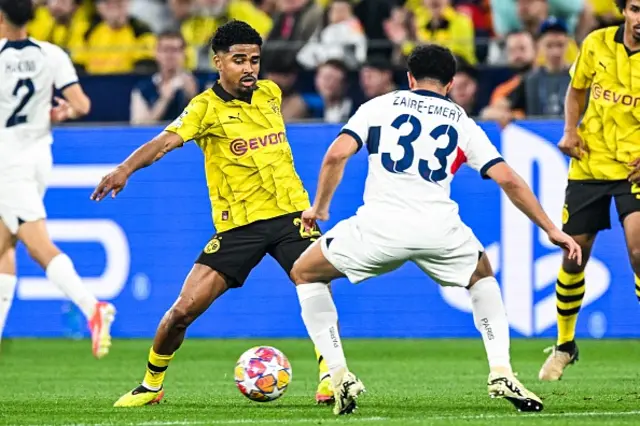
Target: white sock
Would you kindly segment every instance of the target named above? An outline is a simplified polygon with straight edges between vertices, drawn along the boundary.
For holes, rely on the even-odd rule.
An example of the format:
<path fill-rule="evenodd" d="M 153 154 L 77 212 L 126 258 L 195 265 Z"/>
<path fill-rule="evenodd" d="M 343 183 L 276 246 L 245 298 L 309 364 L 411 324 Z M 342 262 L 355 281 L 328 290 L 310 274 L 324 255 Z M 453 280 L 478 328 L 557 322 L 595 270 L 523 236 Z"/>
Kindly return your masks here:
<path fill-rule="evenodd" d="M 0 273 L 0 341 L 2 337 L 7 317 L 12 304 L 13 299 L 17 282 L 17 277 L 14 275 Z"/>
<path fill-rule="evenodd" d="M 57 286 L 70 298 L 72 302 L 78 306 L 88 320 L 90 319 L 93 314 L 97 300 L 93 294 L 84 286 L 81 279 L 77 273 L 71 260 L 66 254 L 61 253 L 51 260 L 46 269 L 46 275 L 49 280 Z"/>
<path fill-rule="evenodd" d="M 321 283 L 312 283 L 310 284 L 301 284 L 296 287 L 301 306 L 302 319 L 313 342 L 323 356 L 332 377 L 341 378 L 340 372 L 346 371 L 347 366 L 338 329 L 338 318 L 337 311 L 327 284 Z"/>
<path fill-rule="evenodd" d="M 473 315 L 476 328 L 480 331 L 484 342 L 490 368 L 502 367 L 511 370 L 509 350 L 510 350 L 510 343 L 509 326 L 498 283 L 494 277 L 487 277 L 476 282 L 469 290 L 472 302 Z"/>

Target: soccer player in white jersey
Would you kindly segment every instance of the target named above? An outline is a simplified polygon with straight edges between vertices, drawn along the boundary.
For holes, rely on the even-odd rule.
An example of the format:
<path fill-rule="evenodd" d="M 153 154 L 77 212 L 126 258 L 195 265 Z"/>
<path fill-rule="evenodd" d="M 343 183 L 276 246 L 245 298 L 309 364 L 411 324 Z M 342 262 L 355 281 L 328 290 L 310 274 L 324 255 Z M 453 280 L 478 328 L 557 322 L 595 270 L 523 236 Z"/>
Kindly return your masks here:
<path fill-rule="evenodd" d="M 456 71 L 456 61 L 448 49 L 433 44 L 416 48 L 408 59 L 410 90 L 396 91 L 364 103 L 346 125 L 324 157 L 314 204 L 301 216 L 307 228 L 328 217 L 331 199 L 341 179 L 347 159 L 365 146 L 370 157 L 363 204 L 354 216 L 339 223 L 322 237 L 298 259 L 291 274 L 296 284 L 304 322 L 310 336 L 328 364 L 335 393 L 334 414 L 347 414 L 355 410 L 357 397 L 364 389 L 363 385 L 348 369 L 337 325 L 338 316 L 327 283 L 343 276 L 356 283 L 396 269 L 406 262 L 413 262 L 440 285 L 466 287 L 471 295 L 474 321 L 483 338 L 490 368 L 488 388 L 490 397 L 505 398 L 521 411 L 540 411 L 543 407 L 541 400 L 522 385 L 512 372 L 510 361 L 509 327 L 499 287 L 481 243 L 459 217 L 457 204 L 450 199 L 450 182 L 463 162 L 497 183 L 515 205 L 546 233 L 552 242 L 568 251 L 570 257 L 581 263 L 581 251 L 576 242 L 557 228 L 545 213 L 526 183 L 503 160 L 484 132 L 465 114 L 464 110 L 446 97 Z"/>
<path fill-rule="evenodd" d="M 46 272 L 47 278 L 61 289 L 77 305 L 87 318 L 92 337 L 92 352 L 99 359 L 107 354 L 111 345 L 110 328 L 116 311 L 111 304 L 98 301 L 83 284 L 70 258 L 52 243 L 45 225 L 46 214 L 43 199 L 47 178 L 52 168 L 51 147 L 51 123 L 75 118 L 89 113 L 90 103 L 80 85 L 74 68 L 68 55 L 57 46 L 28 38 L 25 26 L 33 15 L 32 0 L 0 0 L 0 338 L 12 302 L 16 284 L 15 259 L 14 247 L 17 239 L 25 245 L 30 255 Z M 53 86 L 62 91 L 65 100 L 58 98 L 56 107 L 52 109 Z"/>

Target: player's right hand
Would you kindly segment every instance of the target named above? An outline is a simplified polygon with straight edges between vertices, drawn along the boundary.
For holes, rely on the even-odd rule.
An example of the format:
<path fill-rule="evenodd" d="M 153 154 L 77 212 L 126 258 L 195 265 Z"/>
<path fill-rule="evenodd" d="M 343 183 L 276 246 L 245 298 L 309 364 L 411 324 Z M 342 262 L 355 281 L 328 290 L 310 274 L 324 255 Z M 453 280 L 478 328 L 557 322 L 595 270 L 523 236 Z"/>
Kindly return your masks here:
<path fill-rule="evenodd" d="M 123 166 L 119 166 L 108 174 L 104 176 L 92 194 L 90 198 L 95 201 L 100 201 L 106 197 L 110 193 L 112 194 L 112 198 L 115 198 L 117 194 L 123 190 L 128 180 L 129 174 Z"/>
<path fill-rule="evenodd" d="M 568 259 L 575 260 L 578 265 L 582 265 L 582 250 L 580 246 L 572 237 L 557 228 L 547 233 L 549 239 L 553 244 L 562 248 L 568 252 Z"/>
<path fill-rule="evenodd" d="M 573 158 L 580 159 L 588 152 L 588 148 L 582 139 L 578 134 L 577 129 L 573 130 L 567 131 L 566 130 L 561 140 L 558 144 L 558 148 L 565 154 Z"/>
<path fill-rule="evenodd" d="M 303 212 L 301 218 L 306 231 L 309 232 L 314 228 L 318 220 L 325 221 L 329 219 L 329 214 L 327 211 L 321 212 L 317 211 L 313 206 Z"/>

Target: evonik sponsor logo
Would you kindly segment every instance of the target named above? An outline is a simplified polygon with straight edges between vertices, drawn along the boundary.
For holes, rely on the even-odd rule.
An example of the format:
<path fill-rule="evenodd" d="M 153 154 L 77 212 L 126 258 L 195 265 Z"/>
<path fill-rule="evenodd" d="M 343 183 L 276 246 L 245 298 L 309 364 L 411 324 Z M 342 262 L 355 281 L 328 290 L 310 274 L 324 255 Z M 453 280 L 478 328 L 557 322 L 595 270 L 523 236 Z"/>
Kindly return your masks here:
<path fill-rule="evenodd" d="M 502 295 L 511 328 L 524 336 L 537 336 L 556 324 L 555 292 L 536 302 L 536 294 L 555 286 L 558 271 L 562 261 L 562 251 L 548 241 L 548 237 L 511 203 L 505 194 L 501 192 L 501 220 L 499 240 L 486 247 L 486 252 L 501 285 Z M 512 123 L 503 131 L 501 149 L 503 157 L 523 178 L 533 188 L 537 188 L 537 196 L 543 208 L 560 227 L 568 169 L 566 160 L 553 143 Z M 593 303 L 605 294 L 610 284 L 611 274 L 606 264 L 592 256 L 586 269 L 587 283 L 582 307 Z M 444 287 L 440 290 L 444 299 L 450 306 L 465 312 L 472 312 L 470 299 L 466 290 L 458 288 Z M 538 257 L 534 256 L 536 246 L 541 246 L 552 252 Z M 534 183 L 534 166 L 537 166 L 537 179 Z"/>

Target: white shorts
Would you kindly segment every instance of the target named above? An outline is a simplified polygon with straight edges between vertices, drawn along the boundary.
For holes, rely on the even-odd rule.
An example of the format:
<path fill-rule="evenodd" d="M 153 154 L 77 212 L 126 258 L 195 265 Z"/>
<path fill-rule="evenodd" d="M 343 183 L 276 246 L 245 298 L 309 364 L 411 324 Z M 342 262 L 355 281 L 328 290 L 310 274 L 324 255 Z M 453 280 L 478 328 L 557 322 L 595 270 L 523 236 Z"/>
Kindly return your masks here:
<path fill-rule="evenodd" d="M 467 287 L 478 263 L 479 258 L 484 249 L 469 227 L 463 224 L 456 232 L 461 232 L 461 238 L 455 238 L 455 245 L 442 240 L 442 244 L 431 243 L 429 249 L 390 247 L 368 238 L 358 225 L 358 217 L 354 216 L 340 222 L 319 240 L 324 256 L 336 269 L 342 273 L 353 283 L 358 283 L 370 278 L 390 272 L 398 268 L 408 261 L 413 262 L 437 283 L 443 286 L 452 286 Z"/>
<path fill-rule="evenodd" d="M 0 219 L 8 228 L 12 234 L 16 234 L 20 224 L 46 218 L 46 213 L 43 198 L 47 188 L 47 184 L 52 168 L 52 160 L 50 148 L 39 150 L 37 156 L 7 164 L 0 164 Z"/>

